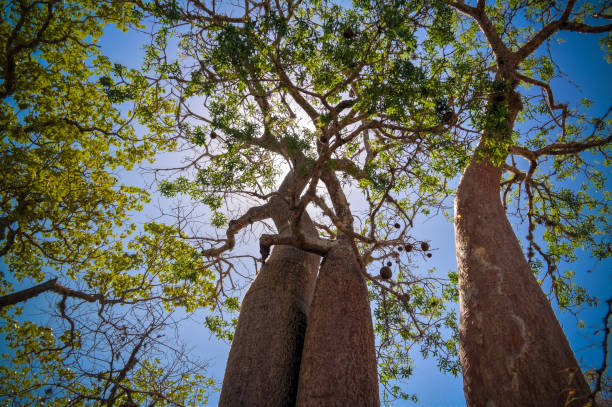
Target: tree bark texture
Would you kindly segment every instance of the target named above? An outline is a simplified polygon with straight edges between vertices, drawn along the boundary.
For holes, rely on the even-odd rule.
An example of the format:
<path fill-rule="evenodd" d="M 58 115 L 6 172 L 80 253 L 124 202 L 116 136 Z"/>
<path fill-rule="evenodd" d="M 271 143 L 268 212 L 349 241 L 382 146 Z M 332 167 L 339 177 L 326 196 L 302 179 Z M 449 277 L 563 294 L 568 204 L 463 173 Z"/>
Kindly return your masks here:
<path fill-rule="evenodd" d="M 460 181 L 455 201 L 455 228 L 460 294 L 460 353 L 467 405 L 477 407 L 554 406 L 583 406 L 590 391 L 568 342 L 550 304 L 531 271 L 501 203 L 499 186 L 502 170 L 487 163 L 473 161 L 466 169 Z"/>
<path fill-rule="evenodd" d="M 274 246 L 270 256 L 249 288 L 242 303 L 237 326 L 228 359 L 219 403 L 220 407 L 294 406 L 297 389 L 299 368 L 307 320 L 315 284 L 320 257 L 289 246 Z M 302 227 L 305 233 L 317 233 L 308 216 L 305 212 L 302 218 Z M 279 230 L 284 219 L 282 207 L 274 215 Z"/>
<path fill-rule="evenodd" d="M 300 371 L 297 401 L 296 405 L 302 407 L 331 406 L 379 406 L 377 363 L 369 300 L 366 283 L 352 247 L 345 241 L 330 250 L 322 263 L 316 285 L 312 307 L 307 329 Z"/>

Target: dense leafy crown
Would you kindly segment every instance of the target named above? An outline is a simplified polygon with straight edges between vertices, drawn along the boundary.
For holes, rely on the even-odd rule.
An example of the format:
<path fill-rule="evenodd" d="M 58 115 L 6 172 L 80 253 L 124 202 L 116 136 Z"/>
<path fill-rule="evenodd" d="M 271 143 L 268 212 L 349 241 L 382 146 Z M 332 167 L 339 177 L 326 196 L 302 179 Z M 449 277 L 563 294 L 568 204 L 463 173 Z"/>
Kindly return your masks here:
<path fill-rule="evenodd" d="M 317 1 L 258 5 L 248 10 L 217 4 L 217 12 L 200 3 L 174 9 L 171 4 L 154 10 L 164 24 L 147 49 L 147 67 L 172 93 L 177 104 L 175 137 L 194 154 L 175 175 L 159 185 L 164 195 L 187 194 L 210 208 L 212 223 L 222 234 L 205 234 L 205 230 L 192 230 L 203 252 L 221 276 L 231 275 L 248 254 L 232 252 L 240 229 L 271 217 L 267 209 L 274 196 L 280 195 L 289 203 L 291 231 L 261 237 L 262 247 L 285 242 L 302 248 L 297 220 L 306 206 L 316 218 L 320 238 L 306 241 L 306 248 L 322 254 L 340 239 L 349 238 L 361 257 L 377 308 L 381 379 L 388 397 L 413 397 L 403 393 L 393 380 L 411 375 L 409 350 L 418 342 L 423 353 L 436 355 L 442 369 L 458 373 L 455 315 L 446 308 L 446 301 L 456 301 L 455 274 L 450 280 L 428 273 L 419 274 L 415 266 L 417 258 L 427 258 L 430 246 L 409 233 L 414 222 L 441 209 L 449 193 L 448 182 L 468 163 L 470 143 L 449 130 L 456 119 L 452 100 L 465 91 L 462 77 L 473 74 L 466 68 L 457 75 L 439 52 L 439 43 L 447 43 L 452 36 L 448 7 L 417 2 L 359 2 L 353 9 Z M 395 275 L 391 283 L 378 276 L 379 269 L 392 261 Z M 347 202 L 347 189 L 360 197 Z M 294 183 L 290 191 L 283 189 L 289 179 Z M 180 57 L 170 58 L 175 45 Z M 189 225 L 187 217 L 180 222 Z"/>

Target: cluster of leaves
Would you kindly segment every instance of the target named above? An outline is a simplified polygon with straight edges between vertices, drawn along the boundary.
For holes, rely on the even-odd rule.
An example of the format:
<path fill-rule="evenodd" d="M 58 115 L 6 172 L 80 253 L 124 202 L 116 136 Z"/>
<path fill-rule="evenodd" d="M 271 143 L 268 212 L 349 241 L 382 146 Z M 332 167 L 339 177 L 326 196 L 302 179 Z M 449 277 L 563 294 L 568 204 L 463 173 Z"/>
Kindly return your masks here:
<path fill-rule="evenodd" d="M 103 1 L 91 3 L 50 1 L 45 3 L 29 2 L 12 2 L 2 5 L 2 26 L 0 33 L 4 47 L 0 56 L 2 71 L 1 111 L 0 124 L 3 130 L 0 151 L 4 175 L 1 181 L 0 253 L 4 256 L 12 275 L 20 279 L 27 277 L 40 281 L 43 277 L 43 266 L 58 269 L 64 264 L 76 264 L 89 258 L 100 245 L 114 237 L 114 229 L 123 225 L 130 210 L 139 209 L 148 199 L 146 192 L 137 188 L 120 184 L 112 171 L 131 168 L 136 163 L 152 156 L 157 145 L 154 138 L 138 139 L 129 123 L 112 105 L 103 88 L 94 78 L 109 72 L 112 66 L 108 60 L 99 54 L 94 42 L 102 33 L 103 23 L 113 23 L 125 30 L 128 24 L 137 23 L 130 7 L 112 7 Z"/>
<path fill-rule="evenodd" d="M 202 405 L 211 382 L 201 374 L 203 366 L 191 360 L 177 342 L 161 340 L 181 321 L 172 318 L 173 311 L 190 312 L 199 308 L 216 306 L 215 278 L 193 247 L 185 242 L 176 228 L 158 224 L 147 224 L 142 235 L 127 240 L 137 228 L 127 220 L 150 199 L 146 190 L 120 183 L 118 175 L 145 160 L 152 160 L 157 150 L 173 144 L 155 135 L 167 130 L 168 121 L 150 127 L 152 133 L 138 137 L 132 125 L 134 120 L 147 121 L 154 112 L 169 112 L 173 107 L 160 97 L 164 89 L 149 83 L 137 72 L 111 62 L 100 53 L 97 42 L 108 24 L 123 30 L 140 25 L 141 14 L 131 4 L 106 1 L 17 1 L 0 1 L 0 98 L 0 159 L 3 175 L 0 180 L 0 255 L 7 268 L 0 279 L 0 295 L 8 295 L 21 288 L 47 280 L 47 303 L 34 301 L 48 318 L 34 315 L 26 308 L 10 304 L 0 310 L 2 338 L 7 347 L 0 370 L 0 398 L 2 403 L 59 405 L 113 404 Z M 133 101 L 138 108 L 122 113 L 116 104 Z"/>
<path fill-rule="evenodd" d="M 413 275 L 408 269 L 402 269 L 395 279 L 397 284 L 403 287 L 400 291 L 400 298 L 393 298 L 398 295 L 383 291 L 371 290 L 371 298 L 375 303 L 374 314 L 376 321 L 374 329 L 380 341 L 378 353 L 384 355 L 380 360 L 379 365 L 380 383 L 388 390 L 384 394 L 386 403 L 398 399 L 418 401 L 417 395 L 404 392 L 395 382 L 399 379 L 408 379 L 413 372 L 411 353 L 417 345 L 423 357 L 434 356 L 441 371 L 457 375 L 460 371 L 458 356 L 458 331 L 457 320 L 454 310 L 448 305 L 458 302 L 457 273 L 449 273 L 449 279 L 435 278 L 435 269 L 430 270 L 431 275 L 428 279 Z M 453 333 L 450 337 L 444 337 L 440 330 L 443 327 Z M 416 318 L 424 322 L 415 323 Z"/>

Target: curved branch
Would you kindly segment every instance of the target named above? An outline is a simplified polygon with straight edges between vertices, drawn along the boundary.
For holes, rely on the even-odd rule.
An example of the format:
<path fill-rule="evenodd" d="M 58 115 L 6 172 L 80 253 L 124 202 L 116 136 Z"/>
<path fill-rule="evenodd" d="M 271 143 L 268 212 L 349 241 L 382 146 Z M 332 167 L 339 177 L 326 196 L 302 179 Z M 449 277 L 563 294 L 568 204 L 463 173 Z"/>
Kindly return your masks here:
<path fill-rule="evenodd" d="M 295 101 L 307 114 L 313 122 L 313 123 L 317 123 L 319 115 L 315 108 L 300 94 L 300 90 L 293 83 L 282 67 L 280 62 L 276 58 L 272 58 L 272 61 L 281 82 Z"/>
<path fill-rule="evenodd" d="M 612 133 L 607 137 L 591 140 L 585 139 L 581 141 L 562 143 L 553 143 L 535 151 L 521 146 L 513 146 L 509 148 L 510 153 L 522 156 L 531 162 L 536 161 L 539 157 L 547 155 L 554 155 L 575 154 L 594 148 L 603 146 L 612 143 Z"/>
<path fill-rule="evenodd" d="M 230 221 L 226 233 L 225 243 L 218 247 L 200 251 L 202 255 L 208 257 L 216 257 L 225 251 L 233 249 L 235 242 L 235 236 L 239 231 L 252 223 L 270 218 L 270 212 L 271 206 L 269 202 L 263 205 L 249 208 L 246 213 L 237 219 Z"/>
<path fill-rule="evenodd" d="M 485 36 L 497 60 L 507 60 L 510 53 L 509 49 L 505 45 L 485 11 L 483 2 L 479 1 L 477 7 L 474 7 L 467 5 L 462 1 L 450 1 L 447 3 L 461 13 L 473 19 L 478 25 Z"/>
<path fill-rule="evenodd" d="M 554 96 L 551 88 L 549 84 L 539 80 L 524 75 L 517 72 L 516 75 L 519 79 L 527 83 L 538 86 L 546 92 L 547 96 L 547 105 L 549 109 L 551 115 L 559 127 L 564 127 L 565 123 L 565 119 L 568 113 L 568 104 L 555 103 Z M 561 117 L 561 123 L 558 122 L 554 115 L 553 110 L 562 110 Z"/>
<path fill-rule="evenodd" d="M 578 153 L 589 149 L 598 147 L 612 143 L 612 134 L 607 137 L 588 141 L 580 141 L 565 143 L 554 143 L 537 150 L 535 153 L 538 157 L 542 155 L 558 155 Z"/>
<path fill-rule="evenodd" d="M 582 33 L 604 33 L 612 31 L 612 24 L 610 24 L 599 26 L 594 26 L 578 22 L 569 22 L 561 25 L 560 29 L 562 30 L 575 32 Z"/>
<path fill-rule="evenodd" d="M 337 241 L 310 236 L 305 234 L 302 239 L 298 239 L 291 234 L 262 234 L 260 238 L 260 247 L 267 248 L 274 245 L 287 245 L 302 249 L 302 250 L 324 256 L 330 250 L 337 245 Z"/>
<path fill-rule="evenodd" d="M 364 236 L 344 227 L 342 223 L 334 213 L 331 208 L 328 207 L 325 202 L 321 197 L 315 195 L 312 200 L 323 212 L 327 216 L 329 217 L 332 222 L 338 229 L 338 231 L 348 236 L 361 241 L 368 244 L 372 244 L 376 243 L 376 240 Z"/>
<path fill-rule="evenodd" d="M 561 28 L 562 24 L 566 23 L 569 19 L 572 10 L 575 4 L 576 0 L 569 0 L 565 8 L 563 13 L 559 19 L 548 23 L 521 47 L 514 53 L 516 66 L 533 52 L 545 41 Z"/>
<path fill-rule="evenodd" d="M 53 292 L 63 296 L 64 298 L 67 297 L 77 298 L 89 302 L 98 302 L 103 305 L 108 304 L 115 304 L 125 302 L 121 299 L 107 299 L 103 294 L 90 294 L 66 287 L 59 283 L 57 278 L 54 278 L 38 285 L 19 291 L 0 297 L 0 308 L 26 301 L 46 292 Z"/>
<path fill-rule="evenodd" d="M 201 15 L 197 16 L 199 20 L 200 19 L 207 22 L 211 22 L 218 25 L 222 23 L 235 23 L 244 24 L 248 19 L 247 13 L 241 17 L 231 17 L 227 15 L 221 14 L 217 14 L 214 9 L 214 4 L 212 10 L 207 7 L 201 0 L 196 0 L 192 3 L 199 9 L 208 16 Z"/>
<path fill-rule="evenodd" d="M 597 26 L 589 25 L 584 23 L 573 21 L 569 21 L 570 14 L 577 0 L 569 0 L 564 11 L 560 18 L 547 24 L 529 40 L 517 51 L 514 54 L 516 66 L 537 49 L 540 45 L 558 31 L 569 31 L 583 33 L 603 33 L 612 31 L 612 24 Z"/>

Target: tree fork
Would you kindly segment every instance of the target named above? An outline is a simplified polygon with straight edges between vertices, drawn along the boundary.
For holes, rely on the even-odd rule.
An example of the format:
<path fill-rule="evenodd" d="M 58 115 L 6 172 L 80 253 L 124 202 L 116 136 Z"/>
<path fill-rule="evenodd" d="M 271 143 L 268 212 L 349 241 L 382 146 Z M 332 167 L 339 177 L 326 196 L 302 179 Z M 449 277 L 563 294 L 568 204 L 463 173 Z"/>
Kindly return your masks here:
<path fill-rule="evenodd" d="M 476 159 L 467 166 L 458 187 L 455 202 L 455 228 L 460 295 L 460 355 L 463 372 L 465 396 L 468 406 L 582 406 L 587 402 L 590 391 L 568 342 L 548 300 L 533 275 L 503 208 L 500 198 L 500 181 L 502 169 Z"/>
<path fill-rule="evenodd" d="M 379 406 L 378 381 L 374 337 L 369 300 L 365 280 L 353 249 L 347 241 L 341 238 L 338 245 L 330 250 L 322 263 L 317 281 L 311 312 L 306 333 L 299 378 L 297 406 Z"/>

